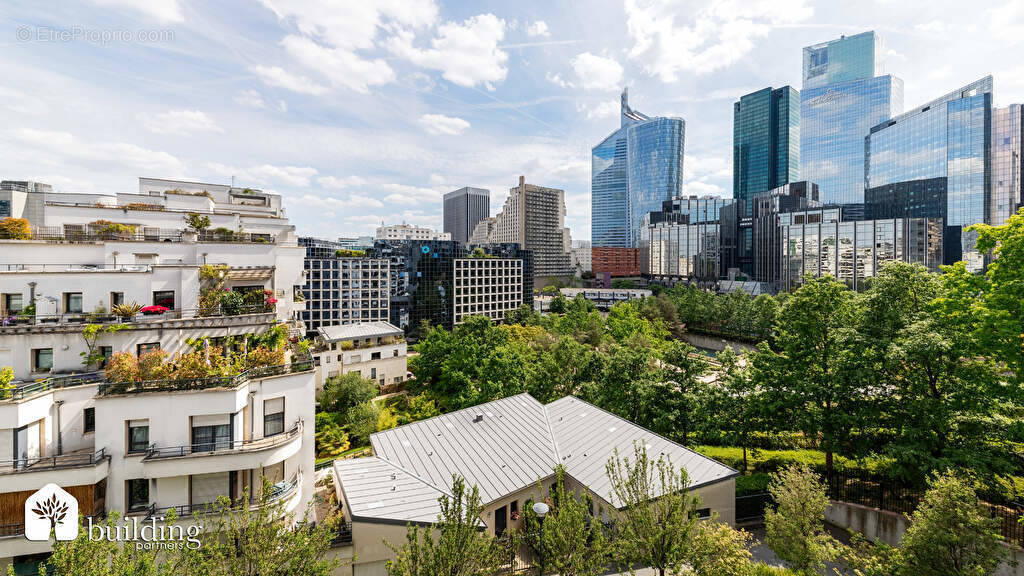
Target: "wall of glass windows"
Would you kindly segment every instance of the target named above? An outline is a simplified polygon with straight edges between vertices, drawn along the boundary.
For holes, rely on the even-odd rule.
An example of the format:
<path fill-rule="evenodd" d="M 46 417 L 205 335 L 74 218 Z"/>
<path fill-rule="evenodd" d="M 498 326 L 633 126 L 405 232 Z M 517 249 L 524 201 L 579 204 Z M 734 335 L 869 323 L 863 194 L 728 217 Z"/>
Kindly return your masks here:
<path fill-rule="evenodd" d="M 883 51 L 881 39 L 873 30 L 809 46 L 803 49 L 803 88 L 813 88 L 860 79 L 873 77 L 881 72 Z"/>
<path fill-rule="evenodd" d="M 992 133 L 992 195 L 989 220 L 992 225 L 1002 225 L 1024 202 L 1024 179 L 1022 179 L 1022 142 L 1024 142 L 1024 123 L 1022 123 L 1022 106 L 1017 104 L 1006 107 L 998 108 L 993 110 Z"/>
<path fill-rule="evenodd" d="M 799 141 L 800 125 L 799 92 L 787 86 L 779 89 L 766 88 L 741 97 L 734 105 L 733 168 L 733 183 L 734 197 L 746 201 L 748 207 L 754 196 L 799 178 Z"/>
<path fill-rule="evenodd" d="M 685 122 L 678 118 L 655 118 L 644 122 L 631 124 L 626 128 L 627 138 L 627 171 L 628 185 L 629 247 L 639 247 L 641 231 L 644 225 L 644 217 L 651 212 L 660 210 L 664 201 L 682 193 Z"/>

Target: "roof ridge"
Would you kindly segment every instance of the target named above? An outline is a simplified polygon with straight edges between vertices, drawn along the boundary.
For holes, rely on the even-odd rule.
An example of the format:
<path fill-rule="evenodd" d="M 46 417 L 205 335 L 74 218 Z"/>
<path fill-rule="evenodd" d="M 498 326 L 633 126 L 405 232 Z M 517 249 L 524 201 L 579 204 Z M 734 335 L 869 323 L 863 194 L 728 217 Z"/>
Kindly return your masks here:
<path fill-rule="evenodd" d="M 555 457 L 555 466 L 557 467 L 561 462 L 561 457 L 552 427 L 548 410 L 550 404 L 542 404 L 544 418 L 548 433 L 549 438 Z"/>

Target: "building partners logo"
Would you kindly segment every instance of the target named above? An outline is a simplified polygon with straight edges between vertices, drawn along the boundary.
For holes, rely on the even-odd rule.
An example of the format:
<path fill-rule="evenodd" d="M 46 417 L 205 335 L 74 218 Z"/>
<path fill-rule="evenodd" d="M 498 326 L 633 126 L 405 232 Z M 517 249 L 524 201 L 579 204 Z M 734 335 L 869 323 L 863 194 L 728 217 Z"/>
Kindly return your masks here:
<path fill-rule="evenodd" d="M 75 540 L 79 530 L 78 517 L 79 508 L 77 499 L 56 484 L 50 483 L 41 488 L 25 501 L 25 537 L 31 541 L 48 541 L 52 532 L 56 540 L 61 541 Z"/>
<path fill-rule="evenodd" d="M 138 517 L 125 518 L 122 524 L 94 524 L 91 517 L 85 521 L 90 541 L 106 540 L 112 542 L 134 543 L 136 550 L 180 550 L 185 549 L 194 550 L 202 546 L 198 537 L 203 527 L 195 524 L 190 526 L 158 524 L 166 519 L 165 517 L 151 517 L 140 522 Z"/>

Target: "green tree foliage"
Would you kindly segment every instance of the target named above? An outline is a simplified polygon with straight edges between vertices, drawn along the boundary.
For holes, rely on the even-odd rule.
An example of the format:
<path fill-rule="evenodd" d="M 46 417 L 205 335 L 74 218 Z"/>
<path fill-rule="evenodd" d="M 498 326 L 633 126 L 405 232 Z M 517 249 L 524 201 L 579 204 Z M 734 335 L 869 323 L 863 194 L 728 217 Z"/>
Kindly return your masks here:
<path fill-rule="evenodd" d="M 670 459 L 663 455 L 656 460 L 650 459 L 645 446 L 634 445 L 633 457 L 620 457 L 617 450 L 605 467 L 610 482 L 612 502 L 620 508 L 616 523 L 619 561 L 628 566 L 637 565 L 650 566 L 658 571 L 659 576 L 680 572 L 691 551 L 690 545 L 696 530 L 698 499 L 687 492 L 689 482 L 685 468 L 675 468 Z"/>
<path fill-rule="evenodd" d="M 338 422 L 337 416 L 332 413 L 318 412 L 315 417 L 315 437 L 317 458 L 331 458 L 339 456 L 350 448 L 349 436 Z"/>
<path fill-rule="evenodd" d="M 567 309 L 567 300 L 562 294 L 558 293 L 552 299 L 549 307 L 549 311 L 554 314 L 564 314 Z"/>
<path fill-rule="evenodd" d="M 555 469 L 555 482 L 551 497 L 551 509 L 541 523 L 530 508 L 527 513 L 524 535 L 527 542 L 537 553 L 537 567 L 543 574 L 554 573 L 564 576 L 596 576 L 604 571 L 611 560 L 611 547 L 600 518 L 592 515 L 595 504 L 585 489 L 579 494 L 567 488 L 564 469 L 560 466 Z M 543 487 L 538 484 L 538 489 L 543 492 Z"/>
<path fill-rule="evenodd" d="M 23 218 L 7 217 L 0 220 L 0 238 L 6 239 L 23 240 L 32 239 L 32 233 L 30 224 L 28 220 Z"/>
<path fill-rule="evenodd" d="M 211 225 L 211 221 L 209 217 L 205 215 L 197 213 L 189 213 L 184 217 L 186 226 L 198 233 L 208 229 Z"/>
<path fill-rule="evenodd" d="M 701 576 L 752 576 L 754 569 L 751 560 L 751 554 L 748 548 L 752 539 L 748 532 L 734 529 L 727 524 L 717 521 L 703 521 L 696 524 L 691 540 L 686 562 L 692 567 L 694 573 Z"/>
<path fill-rule="evenodd" d="M 368 401 L 353 406 L 345 412 L 343 420 L 348 431 L 350 438 L 359 446 L 368 444 L 370 435 L 377 431 L 380 418 L 380 409 L 373 401 Z"/>
<path fill-rule="evenodd" d="M 708 386 L 707 413 L 711 415 L 707 431 L 711 436 L 713 432 L 728 435 L 729 444 L 738 444 L 742 451 L 742 471 L 748 471 L 748 449 L 751 437 L 755 432 L 767 428 L 767 420 L 763 412 L 764 401 L 761 397 L 761 391 L 754 383 L 749 371 L 742 368 L 740 362 L 741 358 L 729 346 L 716 356 L 719 364 L 717 385 Z"/>
<path fill-rule="evenodd" d="M 325 383 L 318 399 L 322 410 L 332 412 L 343 413 L 360 404 L 370 401 L 377 396 L 378 386 L 373 380 L 366 378 L 355 372 L 349 372 L 344 374 L 328 378 Z"/>
<path fill-rule="evenodd" d="M 921 504 L 911 516 L 911 523 L 901 542 L 901 547 L 898 554 L 902 576 L 987 576 L 994 573 L 1007 553 L 1000 541 L 997 521 L 980 509 L 980 503 L 973 487 L 962 475 L 946 472 L 933 478 Z"/>
<path fill-rule="evenodd" d="M 430 528 L 408 525 L 406 542 L 401 545 L 385 542 L 397 557 L 385 563 L 389 576 L 482 576 L 496 573 L 507 552 L 489 535 L 481 529 L 480 518 L 483 510 L 477 486 L 467 489 L 463 478 L 453 477 L 451 496 L 444 495 L 439 498 L 441 511 L 435 524 Z"/>
<path fill-rule="evenodd" d="M 0 399 L 3 399 L 10 395 L 15 386 L 12 383 L 15 374 L 13 368 L 8 366 L 0 367 Z"/>
<path fill-rule="evenodd" d="M 840 552 L 839 544 L 824 529 L 824 514 L 829 502 L 824 486 L 813 471 L 803 466 L 791 466 L 773 475 L 769 490 L 777 506 L 774 510 L 770 508 L 765 513 L 766 542 L 779 558 L 787 562 L 799 573 L 810 574 L 822 573 L 825 563 L 836 559 Z"/>
<path fill-rule="evenodd" d="M 87 369 L 102 362 L 106 357 L 97 349 L 98 342 L 102 334 L 112 334 L 128 327 L 123 324 L 106 325 L 94 324 L 87 324 L 82 330 L 81 335 L 86 345 L 86 351 L 79 354 L 83 357 L 82 364 Z"/>

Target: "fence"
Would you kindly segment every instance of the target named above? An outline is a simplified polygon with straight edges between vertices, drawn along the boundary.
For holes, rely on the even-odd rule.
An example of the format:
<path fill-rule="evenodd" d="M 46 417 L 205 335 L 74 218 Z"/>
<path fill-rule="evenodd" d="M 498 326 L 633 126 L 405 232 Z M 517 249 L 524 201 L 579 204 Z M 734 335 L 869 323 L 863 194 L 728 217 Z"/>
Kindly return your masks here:
<path fill-rule="evenodd" d="M 222 376 L 188 379 L 166 380 L 155 380 L 135 382 L 109 382 L 99 383 L 98 395 L 141 393 L 157 391 L 201 390 L 215 388 L 233 388 L 253 379 L 309 371 L 313 366 L 311 358 L 307 357 L 293 359 L 292 363 L 272 366 L 265 366 L 252 368 L 234 376 Z"/>
<path fill-rule="evenodd" d="M 835 470 L 824 478 L 827 483 L 827 492 L 830 499 L 910 516 L 923 500 L 925 491 L 922 487 L 908 485 L 895 479 L 873 474 Z M 980 508 L 992 518 L 998 520 L 997 530 L 1005 542 L 1024 548 L 1024 526 L 1019 522 L 1024 515 L 1024 506 L 1018 503 L 997 504 L 983 501 Z M 771 496 L 767 493 L 736 497 L 736 522 L 749 522 L 763 519 L 766 507 L 772 504 Z"/>
<path fill-rule="evenodd" d="M 537 568 L 537 559 L 535 551 L 528 543 L 505 537 L 499 540 L 499 546 L 503 547 L 505 560 L 499 568 L 498 574 L 519 574 L 536 573 L 540 571 Z"/>

